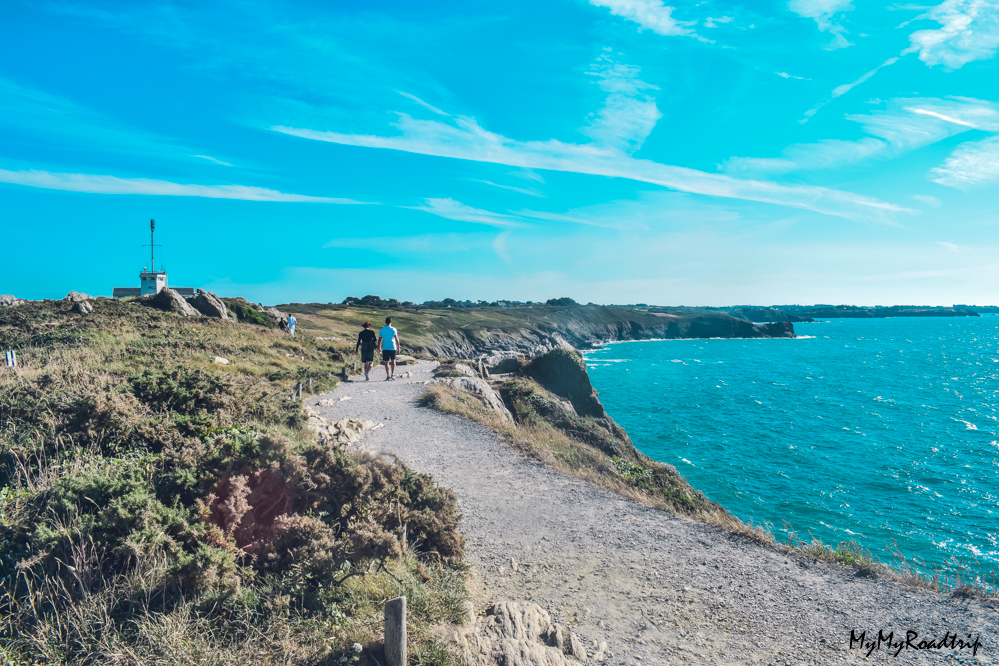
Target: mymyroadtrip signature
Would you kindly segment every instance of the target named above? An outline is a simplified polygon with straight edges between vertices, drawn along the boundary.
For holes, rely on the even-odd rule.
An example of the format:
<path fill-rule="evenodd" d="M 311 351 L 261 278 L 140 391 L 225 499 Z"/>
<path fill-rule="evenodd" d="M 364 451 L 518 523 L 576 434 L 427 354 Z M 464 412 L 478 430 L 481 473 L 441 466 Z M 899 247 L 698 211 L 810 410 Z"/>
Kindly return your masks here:
<path fill-rule="evenodd" d="M 971 650 L 973 656 L 977 655 L 978 649 L 982 647 L 979 635 L 972 638 L 972 634 L 967 634 L 966 638 L 959 638 L 956 633 L 946 632 L 942 638 L 917 640 L 919 636 L 918 632 L 914 630 L 906 630 L 905 639 L 895 640 L 895 631 L 885 634 L 883 630 L 879 630 L 876 638 L 868 639 L 866 630 L 857 635 L 856 630 L 851 629 L 849 649 L 867 650 L 865 657 L 869 656 L 884 645 L 889 653 L 894 651 L 893 656 L 898 656 L 902 650 L 941 650 L 945 649 L 958 650 Z"/>

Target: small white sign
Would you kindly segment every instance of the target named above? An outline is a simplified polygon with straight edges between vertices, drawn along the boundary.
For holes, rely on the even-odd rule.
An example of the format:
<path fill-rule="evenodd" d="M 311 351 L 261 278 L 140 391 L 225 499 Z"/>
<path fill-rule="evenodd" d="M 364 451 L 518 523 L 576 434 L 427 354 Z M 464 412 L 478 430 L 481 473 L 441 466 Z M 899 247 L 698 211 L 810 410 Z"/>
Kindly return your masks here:
<path fill-rule="evenodd" d="M 17 363 L 16 354 L 14 350 L 9 350 L 5 353 L 6 359 L 6 363 L 7 367 L 16 367 Z"/>

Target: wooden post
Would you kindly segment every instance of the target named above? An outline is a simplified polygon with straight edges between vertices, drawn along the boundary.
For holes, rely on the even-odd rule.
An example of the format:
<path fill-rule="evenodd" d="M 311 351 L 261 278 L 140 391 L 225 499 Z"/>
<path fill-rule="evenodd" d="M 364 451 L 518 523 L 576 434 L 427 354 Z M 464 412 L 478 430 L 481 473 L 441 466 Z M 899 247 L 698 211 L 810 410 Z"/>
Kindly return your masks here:
<path fill-rule="evenodd" d="M 309 377 L 308 380 L 307 384 L 308 388 L 308 392 L 311 394 L 313 391 L 313 381 L 311 377 Z"/>
<path fill-rule="evenodd" d="M 296 384 L 295 397 L 297 399 L 301 399 L 302 395 L 302 383 L 300 382 Z"/>
<path fill-rule="evenodd" d="M 386 601 L 384 614 L 385 614 L 384 630 L 385 644 L 385 658 L 388 666 L 407 666 L 406 600 L 405 595 Z"/>

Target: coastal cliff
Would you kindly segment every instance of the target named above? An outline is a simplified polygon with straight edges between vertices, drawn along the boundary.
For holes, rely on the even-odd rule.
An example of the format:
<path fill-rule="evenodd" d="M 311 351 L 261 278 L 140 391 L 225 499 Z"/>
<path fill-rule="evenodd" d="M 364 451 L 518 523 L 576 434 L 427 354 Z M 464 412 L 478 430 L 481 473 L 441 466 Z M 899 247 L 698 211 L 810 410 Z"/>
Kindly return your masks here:
<path fill-rule="evenodd" d="M 476 358 L 497 353 L 536 355 L 555 348 L 591 349 L 608 341 L 695 338 L 756 338 L 795 337 L 793 323 L 785 321 L 759 325 L 718 311 L 696 310 L 669 312 L 646 312 L 633 309 L 593 305 L 561 307 L 553 306 L 501 308 L 423 309 L 402 307 L 393 309 L 311 304 L 278 305 L 279 311 L 296 313 L 301 330 L 320 335 L 355 336 L 363 320 L 379 323 L 387 316 L 392 316 L 406 352 L 441 358 Z"/>

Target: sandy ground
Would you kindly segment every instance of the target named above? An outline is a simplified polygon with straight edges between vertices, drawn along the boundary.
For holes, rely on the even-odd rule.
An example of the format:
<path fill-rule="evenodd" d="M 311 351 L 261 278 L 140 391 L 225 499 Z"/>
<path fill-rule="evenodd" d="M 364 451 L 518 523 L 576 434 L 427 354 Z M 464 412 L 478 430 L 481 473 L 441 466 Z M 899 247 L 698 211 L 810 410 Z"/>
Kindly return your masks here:
<path fill-rule="evenodd" d="M 702 664 L 999 663 L 999 605 L 989 602 L 961 600 L 860 576 L 854 570 L 790 556 L 728 532 L 641 506 L 525 459 L 484 426 L 420 407 L 416 403 L 435 364 L 424 362 L 399 368 L 414 376 L 386 383 L 383 369 L 375 367 L 371 382 L 347 381 L 334 392 L 308 400 L 313 406 L 321 398 L 337 401 L 333 407 L 316 407 L 327 419 L 365 418 L 385 425 L 368 434 L 362 446 L 374 452 L 390 452 L 412 467 L 428 473 L 457 492 L 464 517 L 463 528 L 473 569 L 472 589 L 478 610 L 496 600 L 532 601 L 546 608 L 558 622 L 573 629 L 584 641 L 592 661 L 602 640 L 609 644 L 601 659 L 607 664 Z M 969 649 L 903 649 L 897 656 L 884 645 L 869 657 L 856 643 L 850 648 L 851 629 L 876 641 L 879 629 L 904 644 L 906 630 L 919 632 L 912 644 L 949 635 L 982 642 L 975 658 Z"/>

